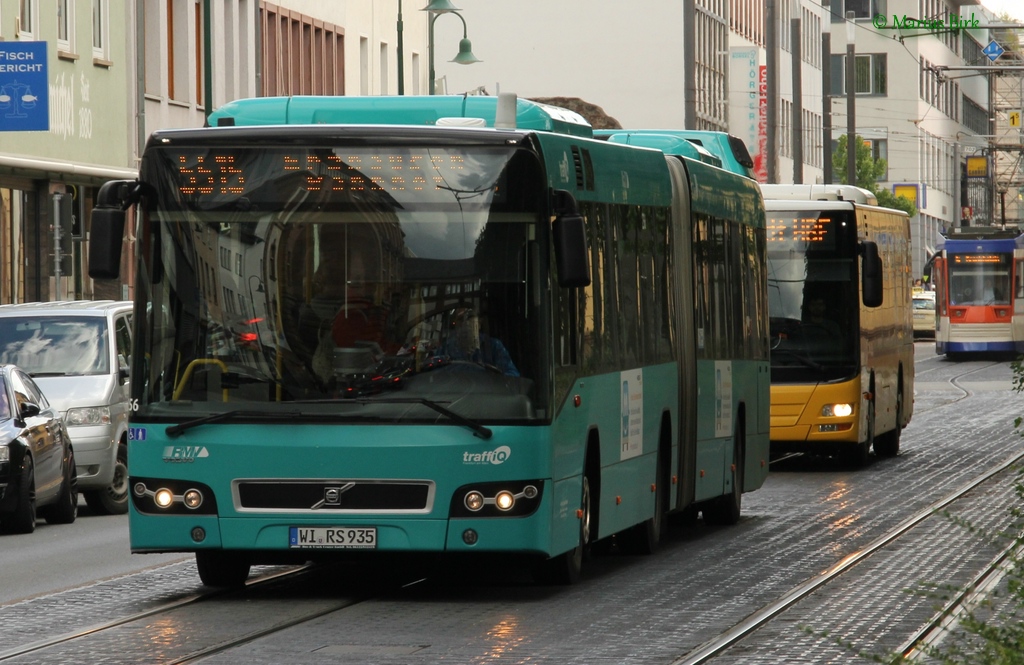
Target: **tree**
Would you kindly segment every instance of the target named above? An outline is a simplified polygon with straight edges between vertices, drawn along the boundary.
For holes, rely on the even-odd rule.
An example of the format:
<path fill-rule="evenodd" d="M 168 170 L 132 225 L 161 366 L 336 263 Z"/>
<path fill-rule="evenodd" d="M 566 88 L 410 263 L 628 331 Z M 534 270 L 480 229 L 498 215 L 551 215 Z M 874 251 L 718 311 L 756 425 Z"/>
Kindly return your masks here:
<path fill-rule="evenodd" d="M 868 146 L 858 134 L 856 138 L 856 186 L 872 192 L 877 198 L 879 205 L 904 211 L 910 216 L 917 214 L 917 209 L 908 199 L 894 195 L 891 191 L 878 187 L 878 180 L 886 173 L 887 163 L 885 159 L 874 159 Z M 838 181 L 847 184 L 847 135 L 843 134 L 839 139 L 837 146 L 832 155 L 833 169 Z"/>

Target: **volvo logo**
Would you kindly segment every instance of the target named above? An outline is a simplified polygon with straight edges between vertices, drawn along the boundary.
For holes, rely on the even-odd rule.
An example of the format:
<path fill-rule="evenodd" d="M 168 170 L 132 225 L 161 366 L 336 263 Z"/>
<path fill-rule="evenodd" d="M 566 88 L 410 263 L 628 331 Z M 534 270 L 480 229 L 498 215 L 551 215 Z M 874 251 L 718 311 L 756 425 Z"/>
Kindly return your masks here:
<path fill-rule="evenodd" d="M 357 485 L 353 482 L 349 482 L 342 486 L 329 486 L 324 488 L 324 492 L 323 499 L 312 506 L 311 509 L 318 509 L 327 506 L 339 506 L 341 503 L 341 496 L 345 493 Z"/>

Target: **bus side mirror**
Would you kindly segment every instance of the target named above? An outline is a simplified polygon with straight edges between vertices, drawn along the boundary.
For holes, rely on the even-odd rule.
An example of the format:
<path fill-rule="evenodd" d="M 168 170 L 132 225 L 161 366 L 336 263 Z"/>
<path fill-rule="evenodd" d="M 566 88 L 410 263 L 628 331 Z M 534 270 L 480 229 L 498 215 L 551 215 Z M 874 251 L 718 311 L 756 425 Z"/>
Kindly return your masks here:
<path fill-rule="evenodd" d="M 881 261 L 876 243 L 871 241 L 862 241 L 860 245 L 860 252 L 862 256 L 862 290 L 864 305 L 868 307 L 878 307 L 882 305 L 883 299 L 883 281 Z"/>
<path fill-rule="evenodd" d="M 126 197 L 127 188 L 132 181 L 109 181 L 100 188 L 92 214 L 88 262 L 88 273 L 92 279 L 115 279 L 119 277 L 125 220 L 126 214 L 123 202 Z"/>
<path fill-rule="evenodd" d="M 579 214 L 575 200 L 571 193 L 565 190 L 552 190 L 553 206 L 556 216 L 552 224 L 552 230 L 558 282 L 559 286 L 568 288 L 589 286 L 591 282 L 584 216 Z"/>
<path fill-rule="evenodd" d="M 554 248 L 558 275 L 558 282 L 560 287 L 585 287 L 590 285 L 591 281 L 587 248 L 584 218 L 578 214 L 558 215 L 553 223 Z"/>

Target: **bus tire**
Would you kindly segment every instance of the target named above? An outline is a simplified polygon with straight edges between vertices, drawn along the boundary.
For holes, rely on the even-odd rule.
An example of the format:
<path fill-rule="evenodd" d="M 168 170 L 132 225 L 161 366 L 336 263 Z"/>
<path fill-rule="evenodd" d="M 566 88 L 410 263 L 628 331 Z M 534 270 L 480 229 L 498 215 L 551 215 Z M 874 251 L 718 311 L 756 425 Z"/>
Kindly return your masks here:
<path fill-rule="evenodd" d="M 894 429 L 879 436 L 874 439 L 873 446 L 875 452 L 878 457 L 893 457 L 897 456 L 899 452 L 902 428 L 903 412 L 903 389 L 901 380 L 897 393 L 896 400 L 896 420 Z"/>
<path fill-rule="evenodd" d="M 743 488 L 745 475 L 744 464 L 745 435 L 741 419 L 738 425 L 734 439 L 734 452 L 732 470 L 733 480 L 731 493 L 717 497 L 704 506 L 702 511 L 705 524 L 717 526 L 726 526 L 735 525 L 740 520 Z"/>
<path fill-rule="evenodd" d="M 874 397 L 867 401 L 867 406 L 868 412 L 866 420 L 867 434 L 864 441 L 858 442 L 852 445 L 845 455 L 846 460 L 853 468 L 861 468 L 865 466 L 869 459 L 869 453 L 874 445 L 875 415 L 875 404 Z"/>
<path fill-rule="evenodd" d="M 249 576 L 251 565 L 248 559 L 240 553 L 217 550 L 202 550 L 196 552 L 196 562 L 200 579 L 204 585 L 212 587 L 225 587 L 230 588 L 243 586 Z"/>
<path fill-rule="evenodd" d="M 655 552 L 661 540 L 664 527 L 667 520 L 666 514 L 667 484 L 663 477 L 665 473 L 663 457 L 659 449 L 656 467 L 655 484 L 655 511 L 652 517 L 633 527 L 624 534 L 624 544 L 627 552 L 637 554 L 650 555 Z"/>
<path fill-rule="evenodd" d="M 577 546 L 569 551 L 540 562 L 535 568 L 533 576 L 538 583 L 550 585 L 570 585 L 576 583 L 580 578 L 584 557 L 590 544 L 591 534 L 591 521 L 592 501 L 589 477 L 585 474 L 582 479 L 580 531 Z"/>

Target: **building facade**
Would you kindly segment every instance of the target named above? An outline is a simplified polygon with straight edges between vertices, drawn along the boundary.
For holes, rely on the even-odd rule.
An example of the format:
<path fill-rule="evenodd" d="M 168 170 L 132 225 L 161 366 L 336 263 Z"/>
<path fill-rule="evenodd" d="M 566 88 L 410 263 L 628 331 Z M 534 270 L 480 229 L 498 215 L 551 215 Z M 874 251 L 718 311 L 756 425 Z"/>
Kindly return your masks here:
<path fill-rule="evenodd" d="M 0 159 L 0 303 L 53 300 L 67 298 L 129 298 L 132 294 L 134 225 L 128 223 L 120 282 L 89 280 L 85 263 L 92 205 L 98 188 L 107 180 L 135 178 L 146 139 L 155 129 L 201 127 L 210 111 L 229 100 L 264 95 L 320 94 L 337 95 L 426 93 L 428 25 L 427 12 L 402 11 L 402 0 L 384 3 L 367 0 L 325 3 L 312 0 L 216 0 L 0 0 L 0 53 L 31 51 L 38 54 L 33 91 L 0 66 Z M 232 249 L 209 246 L 201 259 L 222 270 Z M 12 113 L 46 119 L 27 128 L 3 120 Z M 220 301 L 215 279 L 204 285 L 209 297 Z M 71 233 L 61 238 L 61 219 L 71 220 Z"/>
<path fill-rule="evenodd" d="M 82 239 L 88 231 L 83 227 L 97 187 L 109 179 L 135 176 L 134 136 L 124 130 L 134 124 L 133 100 L 125 92 L 133 87 L 134 59 L 124 18 L 132 9 L 125 0 L 95 0 L 89 3 L 70 0 L 0 0 L 0 53 L 4 53 L 0 69 L 0 303 L 22 302 L 84 296 L 91 290 L 82 278 Z M 31 62 L 36 71 L 25 71 L 22 58 L 33 50 L 39 56 Z"/>

